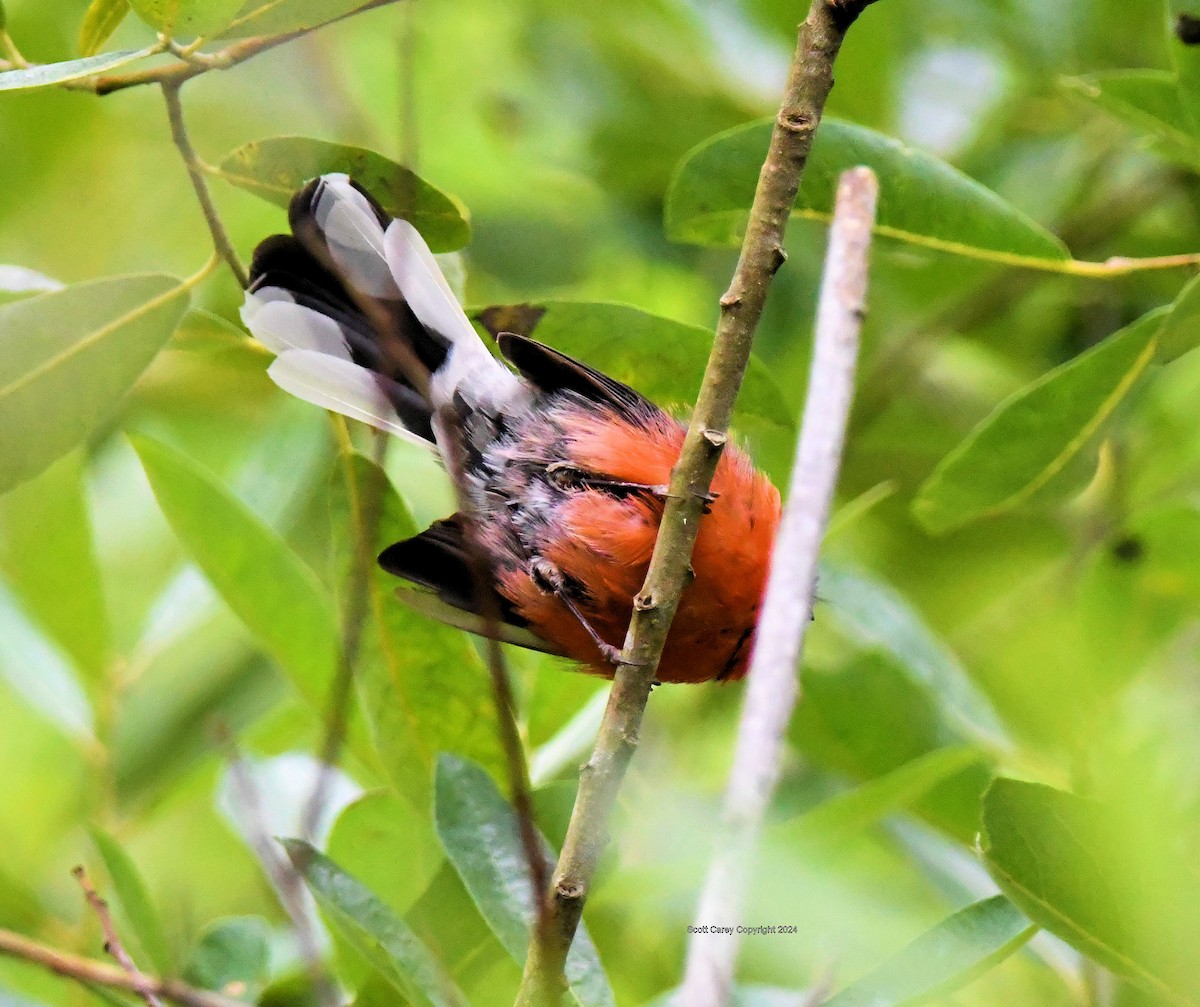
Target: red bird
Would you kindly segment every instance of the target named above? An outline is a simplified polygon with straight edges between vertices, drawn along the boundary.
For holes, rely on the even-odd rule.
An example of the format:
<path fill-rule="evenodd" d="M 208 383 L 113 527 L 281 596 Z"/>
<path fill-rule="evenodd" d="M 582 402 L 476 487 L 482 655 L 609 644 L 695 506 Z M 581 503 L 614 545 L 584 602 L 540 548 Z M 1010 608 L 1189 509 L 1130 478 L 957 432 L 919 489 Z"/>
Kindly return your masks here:
<path fill-rule="evenodd" d="M 479 605 L 462 514 L 437 522 L 421 534 L 390 546 L 378 558 L 385 570 L 425 590 L 397 589 L 402 599 L 433 617 L 479 634 L 492 630 L 508 642 L 572 658 L 599 675 L 611 676 L 651 556 L 672 468 L 679 456 L 686 428 L 633 389 L 529 337 L 501 332 L 498 347 L 515 372 L 491 354 L 468 321 L 423 239 L 408 221 L 391 219 L 367 193 L 345 175 L 325 175 L 294 196 L 289 213 L 292 234 L 269 237 L 256 249 L 242 318 L 252 333 L 279 356 L 268 371 L 277 385 L 307 400 L 436 449 L 460 476 L 473 514 L 477 545 L 489 561 L 496 596 Z M 739 449 L 729 447 L 718 467 L 692 558 L 694 576 L 685 588 L 657 673 L 662 682 L 733 680 L 745 674 L 780 509 L 779 493 Z"/>

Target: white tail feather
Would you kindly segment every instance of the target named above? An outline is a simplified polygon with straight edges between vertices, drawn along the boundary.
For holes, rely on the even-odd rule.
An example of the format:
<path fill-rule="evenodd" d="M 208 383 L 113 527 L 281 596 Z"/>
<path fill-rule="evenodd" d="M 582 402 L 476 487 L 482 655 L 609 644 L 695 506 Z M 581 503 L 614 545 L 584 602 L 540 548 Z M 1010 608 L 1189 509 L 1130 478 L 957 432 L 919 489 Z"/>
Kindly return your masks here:
<path fill-rule="evenodd" d="M 308 402 L 368 424 L 389 433 L 428 448 L 432 447 L 429 441 L 407 429 L 403 424 L 379 383 L 379 378 L 367 370 L 349 361 L 311 350 L 291 349 L 280 354 L 268 369 L 268 375 L 281 389 Z"/>
<path fill-rule="evenodd" d="M 292 350 L 313 350 L 346 360 L 352 359 L 340 326 L 333 319 L 313 309 L 294 303 L 289 293 L 281 288 L 269 287 L 247 295 L 241 313 L 243 322 L 255 338 L 277 354 Z"/>
<path fill-rule="evenodd" d="M 523 392 L 520 381 L 491 355 L 466 316 L 423 238 L 412 224 L 397 218 L 389 225 L 385 237 L 385 255 L 394 280 L 421 324 L 449 341 L 450 349 L 447 361 L 433 376 L 430 392 L 435 408 L 448 403 L 458 391 L 473 405 L 501 408 Z"/>

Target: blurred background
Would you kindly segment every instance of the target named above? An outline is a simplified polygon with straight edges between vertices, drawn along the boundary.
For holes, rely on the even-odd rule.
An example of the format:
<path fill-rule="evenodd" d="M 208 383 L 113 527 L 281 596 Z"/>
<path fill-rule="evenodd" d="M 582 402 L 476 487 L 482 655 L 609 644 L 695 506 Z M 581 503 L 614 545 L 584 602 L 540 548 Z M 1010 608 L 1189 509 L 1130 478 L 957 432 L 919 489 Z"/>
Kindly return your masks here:
<path fill-rule="evenodd" d="M 798 926 L 797 935 L 747 938 L 740 973 L 746 983 L 795 989 L 854 980 L 956 908 L 996 890 L 974 851 L 983 790 L 995 772 L 1085 793 L 1118 810 L 1111 832 L 1128 839 L 1120 863 L 1139 861 L 1147 834 L 1195 868 L 1200 558 L 1200 358 L 1185 354 L 1138 385 L 1100 441 L 1083 453 L 1069 493 L 934 537 L 911 516 L 912 496 L 932 470 L 1000 401 L 1180 292 L 1181 270 L 1099 279 L 1006 268 L 880 239 L 876 245 L 860 382 L 827 557 L 833 566 L 809 639 L 803 701 L 745 921 Z M 263 782 L 274 831 L 287 833 L 322 741 L 321 715 L 294 692 L 260 645 L 190 564 L 160 510 L 125 433 L 151 436 L 198 460 L 319 571 L 327 564 L 329 473 L 336 444 L 325 416 L 273 389 L 260 356 L 226 336 L 211 346 L 183 331 L 144 374 L 118 416 L 80 450 L 0 500 L 0 925 L 94 955 L 99 937 L 68 872 L 76 862 L 99 863 L 89 825 L 115 837 L 136 863 L 165 922 L 168 960 L 194 976 L 204 942 L 244 926 L 271 948 L 270 979 L 296 960 L 277 901 L 230 809 L 227 761 L 211 725 L 227 724 Z M 774 113 L 804 4 L 774 0 L 539 2 L 421 0 L 364 14 L 185 87 L 185 111 L 199 155 L 212 163 L 246 140 L 296 134 L 368 147 L 410 165 L 469 209 L 473 238 L 461 254 L 468 306 L 560 299 L 622 302 L 679 321 L 711 328 L 737 253 L 670 243 L 663 233 L 664 196 L 675 167 L 692 147 L 722 130 Z M 855 25 L 839 60 L 828 112 L 936 153 L 1063 238 L 1077 259 L 1159 255 L 1200 249 L 1198 170 L 1064 86 L 1063 79 L 1099 71 L 1171 67 L 1163 5 L 1151 0 L 880 0 Z M 161 93 L 140 87 L 105 97 L 48 89 L 0 94 L 0 259 L 68 284 L 137 271 L 192 275 L 210 254 L 209 237 L 168 130 Z M 676 984 L 719 809 L 742 689 L 737 686 L 656 689 L 587 920 L 620 1004 L 643 1004 Z M 335 788 L 340 820 L 329 848 L 436 936 L 473 1003 L 510 1002 L 519 976 L 442 860 L 423 808 L 390 816 L 378 771 L 351 755 Z M 600 684 L 549 658 L 513 653 L 524 738 L 534 762 L 540 824 L 554 843 L 564 830 Z M 794 417 L 803 401 L 825 226 L 796 219 L 755 347 Z M 1105 976 L 1066 945 L 1043 936 L 952 996 L 956 1004 L 1154 1002 L 1155 996 Z M 806 810 L 940 750 L 972 746 L 951 768 L 857 826 L 801 827 Z M 31 61 L 72 59 L 86 0 L 6 0 L 9 33 Z M 989 749 L 919 677 L 930 661 L 948 663 L 991 701 L 1007 742 Z M 397 445 L 387 469 L 419 525 L 450 510 L 450 488 L 429 459 Z M 214 196 L 240 254 L 287 225 L 283 210 L 214 179 Z M 98 995 L 0 960 L 0 1004 L 92 1004 Z M 795 428 L 780 421 L 739 431 L 777 484 L 786 484 Z M 237 285 L 222 271 L 197 290 L 197 306 L 237 325 Z M 1175 918 L 1132 882 L 1138 905 L 1119 910 L 1129 926 Z M 153 32 L 130 16 L 107 48 L 145 46 Z M 556 763 L 542 746 L 556 737 L 570 754 Z M 1173 930 L 1183 948 L 1200 936 Z"/>

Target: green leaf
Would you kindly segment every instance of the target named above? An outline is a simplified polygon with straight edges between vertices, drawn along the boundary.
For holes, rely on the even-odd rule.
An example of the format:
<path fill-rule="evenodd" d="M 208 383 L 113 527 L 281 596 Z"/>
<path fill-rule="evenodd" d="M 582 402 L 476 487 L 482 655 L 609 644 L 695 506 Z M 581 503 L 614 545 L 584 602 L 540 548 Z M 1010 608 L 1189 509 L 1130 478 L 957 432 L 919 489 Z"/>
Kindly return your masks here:
<path fill-rule="evenodd" d="M 337 629 L 331 606 L 318 579 L 280 537 L 195 462 L 163 444 L 139 437 L 132 440 L 161 508 L 181 544 L 229 606 L 279 662 L 301 694 L 321 709 L 339 645 Z"/>
<path fill-rule="evenodd" d="M 1176 298 L 1158 333 L 1156 362 L 1167 364 L 1200 345 L 1200 275 L 1188 281 Z"/>
<path fill-rule="evenodd" d="M 94 55 L 113 33 L 130 11 L 130 0 L 92 0 L 84 16 L 81 26 L 78 44 L 79 53 L 85 57 Z"/>
<path fill-rule="evenodd" d="M 37 88 L 60 84 L 112 70 L 152 55 L 158 51 L 154 46 L 141 49 L 121 50 L 68 61 L 36 65 L 25 68 L 0 72 L 0 91 Z"/>
<path fill-rule="evenodd" d="M 365 0 L 247 0 L 240 9 L 237 17 L 222 33 L 226 36 L 274 35 L 308 29 L 325 23 L 356 10 L 364 5 Z"/>
<path fill-rule="evenodd" d="M 518 965 L 525 962 L 535 910 L 529 871 L 515 813 L 490 777 L 479 766 L 445 753 L 438 758 L 435 786 L 435 821 L 443 849 L 493 932 Z M 616 1003 L 595 947 L 582 924 L 568 954 L 565 971 L 569 988 L 580 1007 L 610 1007 Z M 553 862 L 552 852 L 542 839 L 544 854 Z"/>
<path fill-rule="evenodd" d="M 337 819 L 329 838 L 328 855 L 345 870 L 360 880 L 397 913 L 405 914 L 429 886 L 443 865 L 444 859 L 424 809 L 419 813 L 403 799 L 391 792 L 367 793 L 345 809 Z M 397 857 L 404 861 L 404 871 L 396 871 Z"/>
<path fill-rule="evenodd" d="M 984 760 L 983 752 L 971 746 L 954 746 L 935 749 L 906 763 L 894 770 L 826 800 L 794 821 L 780 827 L 789 831 L 837 839 L 875 824 L 884 817 L 909 807 L 942 782 L 965 769 Z"/>
<path fill-rule="evenodd" d="M 269 977 L 270 950 L 270 929 L 264 918 L 247 916 L 224 919 L 209 926 L 189 956 L 183 972 L 184 979 L 192 985 L 228 994 L 252 1004 Z"/>
<path fill-rule="evenodd" d="M 826 117 L 818 129 L 792 215 L 827 221 L 831 215 L 837 179 L 844 170 L 862 164 L 874 169 L 880 185 L 876 232 L 922 246 L 1013 265 L 1069 261 L 1070 253 L 1058 239 L 988 189 L 937 158 L 861 126 Z M 765 120 L 729 129 L 697 146 L 680 163 L 668 189 L 665 212 L 666 230 L 671 239 L 694 244 L 737 247 L 741 242 L 758 177 L 769 143 L 772 121 Z"/>
<path fill-rule="evenodd" d="M 1030 939 L 1038 929 L 1004 896 L 998 895 L 972 904 L 954 913 L 912 942 L 864 977 L 825 1001 L 826 1007 L 910 1007 L 951 994 L 1003 961 Z"/>
<path fill-rule="evenodd" d="M 323 1007 L 319 991 L 314 988 L 311 977 L 304 973 L 296 973 L 274 980 L 262 990 L 257 999 L 257 1007 Z"/>
<path fill-rule="evenodd" d="M 919 490 L 912 504 L 913 513 L 927 530 L 938 535 L 973 521 L 1017 509 L 1042 493 L 1091 442 L 1155 357 L 1158 331 L 1166 313 L 1165 307 L 1151 312 L 1089 350 L 1039 378 L 1002 402 L 938 465 Z M 1073 494 L 1080 486 L 1072 484 L 1057 495 Z"/>
<path fill-rule="evenodd" d="M 970 679 L 958 659 L 925 623 L 918 613 L 892 588 L 860 571 L 837 565 L 823 564 L 818 578 L 818 594 L 828 605 L 827 611 L 843 630 L 862 644 L 878 647 L 891 654 L 925 692 L 935 698 L 949 720 L 963 730 L 965 737 L 992 749 L 1007 747 L 1006 732 L 990 701 Z"/>
<path fill-rule="evenodd" d="M 287 207 L 292 195 L 311 179 L 325 173 L 344 172 L 369 191 L 391 216 L 407 218 L 418 230 L 434 252 L 447 252 L 463 247 L 470 240 L 470 229 L 465 208 L 453 197 L 439 190 L 410 170 L 368 149 L 302 137 L 284 136 L 249 142 L 235 149 L 222 160 L 218 173 L 227 181 L 279 206 Z"/>
<path fill-rule="evenodd" d="M 1200 158 L 1200 148 L 1193 133 L 1190 120 L 1181 100 L 1175 75 L 1167 71 L 1153 70 L 1120 70 L 1063 79 L 1062 84 L 1067 91 L 1091 105 L 1104 111 L 1165 144 L 1170 151 L 1193 163 Z"/>
<path fill-rule="evenodd" d="M 158 275 L 116 278 L 78 285 L 0 307 L 0 493 L 30 478 L 80 443 L 115 411 L 117 405 L 168 338 L 186 309 L 189 294 L 174 278 Z"/>
<path fill-rule="evenodd" d="M 157 31 L 171 36 L 188 37 L 212 35 L 229 25 L 242 5 L 243 0 L 129 0 L 130 5 L 140 18 Z"/>
<path fill-rule="evenodd" d="M 81 453 L 75 451 L 57 461 L 39 475 L 0 498 L 0 567 L 36 623 L 71 657 L 93 684 L 101 682 L 110 656 L 110 636 L 101 573 L 97 562 Z"/>
<path fill-rule="evenodd" d="M 1002 778 L 995 781 L 985 797 L 981 846 L 988 869 L 1003 890 L 1032 920 L 1106 967 L 1129 978 L 1169 1004 L 1190 1005 L 1200 1004 L 1200 973 L 1195 966 L 1195 949 L 1200 938 L 1200 883 L 1191 864 L 1179 855 L 1175 836 L 1166 835 L 1128 809 L 1106 806 L 1043 785 Z"/>
<path fill-rule="evenodd" d="M 103 860 L 114 889 L 135 936 L 159 975 L 171 975 L 173 964 L 162 920 L 137 867 L 124 848 L 111 836 L 97 827 L 89 827 L 89 833 Z"/>
<path fill-rule="evenodd" d="M 435 759 L 440 751 L 454 751 L 480 761 L 499 775 L 504 767 L 488 673 L 468 637 L 411 609 L 395 598 L 396 579 L 371 562 L 367 584 L 368 606 L 361 644 L 357 677 L 373 739 L 390 779 L 415 808 L 429 808 Z M 381 468 L 358 454 L 343 455 L 332 472 L 330 499 L 331 537 L 338 549 L 338 568 L 347 572 L 351 564 L 351 538 L 358 539 L 372 523 L 375 527 L 364 553 L 373 559 L 389 544 L 414 535 L 418 529 Z"/>
<path fill-rule="evenodd" d="M 466 999 L 446 970 L 426 945 L 393 910 L 334 862 L 300 840 L 284 840 L 284 846 L 293 864 L 304 877 L 330 922 L 388 982 L 398 993 L 423 1007 L 466 1007 Z"/>
<path fill-rule="evenodd" d="M 550 301 L 510 306 L 493 306 L 472 312 L 472 316 L 493 335 L 505 330 L 532 337 L 583 361 L 634 388 L 667 410 L 690 409 L 696 400 L 714 336 L 710 330 L 654 315 L 628 305 L 598 302 Z M 794 427 L 794 413 L 764 362 L 752 355 L 735 411 L 735 423 L 762 422 L 788 431 Z"/>

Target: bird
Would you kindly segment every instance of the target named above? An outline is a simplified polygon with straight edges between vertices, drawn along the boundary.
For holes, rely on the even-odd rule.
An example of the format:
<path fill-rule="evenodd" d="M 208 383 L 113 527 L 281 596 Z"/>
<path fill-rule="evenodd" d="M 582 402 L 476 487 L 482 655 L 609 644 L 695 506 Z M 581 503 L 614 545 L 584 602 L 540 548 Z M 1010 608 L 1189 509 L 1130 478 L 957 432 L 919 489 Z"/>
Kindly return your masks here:
<path fill-rule="evenodd" d="M 650 558 L 687 428 L 632 387 L 527 336 L 500 331 L 494 354 L 465 314 L 418 229 L 405 218 L 392 219 L 366 189 L 345 174 L 329 173 L 314 179 L 290 199 L 289 233 L 269 236 L 254 251 L 241 317 L 250 333 L 276 355 L 267 373 L 280 388 L 312 403 L 434 450 L 459 484 L 459 510 L 413 537 L 391 544 L 378 555 L 379 566 L 396 577 L 398 598 L 426 615 L 476 634 L 571 659 L 584 671 L 612 678 Z M 746 674 L 780 512 L 780 493 L 737 444 L 730 443 L 722 454 L 705 503 L 685 586 L 657 670 L 657 682 L 681 683 L 737 680 Z"/>

